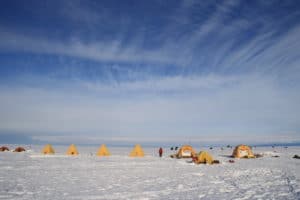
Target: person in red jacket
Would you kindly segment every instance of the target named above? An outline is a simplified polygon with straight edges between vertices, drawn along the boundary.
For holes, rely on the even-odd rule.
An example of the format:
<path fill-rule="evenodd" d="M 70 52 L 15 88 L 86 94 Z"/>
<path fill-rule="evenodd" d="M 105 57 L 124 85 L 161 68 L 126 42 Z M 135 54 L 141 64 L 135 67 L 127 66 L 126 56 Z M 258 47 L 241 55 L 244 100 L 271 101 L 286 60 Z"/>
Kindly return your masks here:
<path fill-rule="evenodd" d="M 159 150 L 159 157 L 162 157 L 163 151 L 162 147 L 160 147 Z"/>

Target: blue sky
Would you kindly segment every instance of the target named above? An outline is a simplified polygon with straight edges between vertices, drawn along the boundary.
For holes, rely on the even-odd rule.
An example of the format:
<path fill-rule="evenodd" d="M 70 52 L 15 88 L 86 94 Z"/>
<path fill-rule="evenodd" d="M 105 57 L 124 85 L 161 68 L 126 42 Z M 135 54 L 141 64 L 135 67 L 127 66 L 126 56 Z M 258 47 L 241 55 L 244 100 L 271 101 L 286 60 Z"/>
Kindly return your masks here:
<path fill-rule="evenodd" d="M 186 143 L 190 142 L 211 144 L 222 143 L 287 143 L 300 141 L 300 13 L 300 3 L 296 1 L 210 1 L 206 2 L 193 0 L 175 1 L 54 1 L 2 1 L 0 8 L 0 134 L 3 140 L 9 137 L 12 141 L 18 136 L 44 142 L 107 143 L 137 142 L 158 143 Z"/>

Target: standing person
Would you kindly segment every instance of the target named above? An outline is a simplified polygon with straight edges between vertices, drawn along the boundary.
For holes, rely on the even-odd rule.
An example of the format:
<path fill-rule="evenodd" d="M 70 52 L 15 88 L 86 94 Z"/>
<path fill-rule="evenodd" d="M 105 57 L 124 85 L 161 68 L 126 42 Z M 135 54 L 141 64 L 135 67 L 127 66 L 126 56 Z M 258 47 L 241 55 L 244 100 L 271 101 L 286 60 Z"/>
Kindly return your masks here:
<path fill-rule="evenodd" d="M 162 147 L 160 147 L 159 150 L 159 157 L 162 157 L 163 151 Z"/>

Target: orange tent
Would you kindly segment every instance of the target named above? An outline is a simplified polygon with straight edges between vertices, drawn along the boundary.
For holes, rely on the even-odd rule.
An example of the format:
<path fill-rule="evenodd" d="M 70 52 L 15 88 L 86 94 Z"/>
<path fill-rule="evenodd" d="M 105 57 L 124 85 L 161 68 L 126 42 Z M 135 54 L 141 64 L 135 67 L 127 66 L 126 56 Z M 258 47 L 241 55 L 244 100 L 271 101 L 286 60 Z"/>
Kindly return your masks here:
<path fill-rule="evenodd" d="M 72 143 L 68 149 L 66 154 L 69 155 L 78 155 L 79 154 L 75 145 L 73 144 Z"/>
<path fill-rule="evenodd" d="M 176 155 L 177 158 L 191 158 L 195 156 L 196 155 L 196 151 L 194 150 L 192 146 L 188 145 L 183 145 L 179 150 L 177 154 Z"/>
<path fill-rule="evenodd" d="M 239 145 L 237 146 L 236 146 L 233 152 L 232 157 L 237 158 L 255 158 L 255 157 L 251 149 L 252 148 L 246 145 Z"/>
<path fill-rule="evenodd" d="M 144 152 L 142 148 L 138 143 L 137 146 L 136 144 L 134 148 L 129 155 L 131 157 L 144 157 Z"/>
<path fill-rule="evenodd" d="M 53 145 L 48 144 L 43 148 L 42 153 L 45 154 L 54 154 L 55 152 L 52 146 Z"/>
<path fill-rule="evenodd" d="M 102 144 L 100 148 L 98 149 L 97 156 L 110 156 L 111 155 L 105 144 Z"/>
<path fill-rule="evenodd" d="M 195 163 L 198 164 L 213 164 L 213 160 L 214 161 L 212 156 L 207 152 L 203 151 L 202 151 L 196 156 Z"/>

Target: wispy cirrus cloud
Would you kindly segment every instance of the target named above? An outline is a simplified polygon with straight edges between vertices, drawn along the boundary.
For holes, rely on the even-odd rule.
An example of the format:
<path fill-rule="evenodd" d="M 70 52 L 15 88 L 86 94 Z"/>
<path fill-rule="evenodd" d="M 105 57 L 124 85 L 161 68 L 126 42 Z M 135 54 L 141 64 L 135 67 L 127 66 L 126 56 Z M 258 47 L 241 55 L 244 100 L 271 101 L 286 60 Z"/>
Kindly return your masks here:
<path fill-rule="evenodd" d="M 104 42 L 99 41 L 91 43 L 83 43 L 82 41 L 75 39 L 66 42 L 47 40 L 48 39 L 34 37 L 34 38 L 29 37 L 19 34 L 12 33 L 8 31 L 1 31 L 0 35 L 1 37 L 1 48 L 7 51 L 14 51 L 31 53 L 42 54 L 46 54 L 62 56 L 68 56 L 94 60 L 97 61 L 104 61 L 126 62 L 126 63 L 131 62 L 135 63 L 136 62 L 141 63 L 145 62 L 156 63 L 171 63 L 171 57 L 165 57 L 159 54 L 159 52 L 152 51 L 142 50 L 134 46 L 122 47 L 118 41 Z"/>
<path fill-rule="evenodd" d="M 209 68 L 216 71 L 223 71 L 229 68 L 237 68 L 237 72 L 243 68 L 251 69 L 255 66 L 262 68 L 269 68 L 283 63 L 282 56 L 288 61 L 297 59 L 299 50 L 299 44 L 296 40 L 299 33 L 299 25 L 290 26 L 284 31 L 280 28 L 286 21 L 290 21 L 299 17 L 299 13 L 295 11 L 277 20 L 273 20 L 267 15 L 259 18 L 255 17 L 258 11 L 247 9 L 248 13 L 236 18 L 231 17 L 241 8 L 242 2 L 235 0 L 216 4 L 211 8 L 210 4 L 204 5 L 190 4 L 206 12 L 192 15 L 188 13 L 194 8 L 185 4 L 161 16 L 176 16 L 180 12 L 179 19 L 186 18 L 186 23 L 180 23 L 172 18 L 166 18 L 167 26 L 159 31 L 159 27 L 151 29 L 148 23 L 135 30 L 129 30 L 137 21 L 128 14 L 118 18 L 107 12 L 96 12 L 94 8 L 85 6 L 82 8 L 79 2 L 65 2 L 60 11 L 61 15 L 69 19 L 79 19 L 87 21 L 86 25 L 93 24 L 101 25 L 103 19 L 120 24 L 120 28 L 115 30 L 116 34 L 107 40 L 101 40 L 101 31 L 92 35 L 88 34 L 88 39 L 81 35 L 76 35 L 76 25 L 73 30 L 74 35 L 64 40 L 53 39 L 39 35 L 33 36 L 28 36 L 16 29 L 12 28 L 1 27 L 0 31 L 1 37 L 1 43 L 0 48 L 5 50 L 62 56 L 69 56 L 84 59 L 89 59 L 101 62 L 114 62 L 164 64 L 184 66 L 191 68 Z M 282 52 L 282 48 L 288 48 L 289 51 Z M 121 17 L 127 18 L 126 22 L 121 21 Z M 151 41 L 156 45 L 150 48 Z M 151 37 L 146 37 L 153 30 Z"/>
<path fill-rule="evenodd" d="M 299 129 L 298 116 L 300 109 L 297 103 L 300 97 L 294 88 L 287 90 L 279 86 L 272 77 L 268 79 L 259 76 L 247 77 L 234 77 L 230 78 L 215 76 L 193 79 L 180 77 L 169 79 L 143 81 L 134 83 L 121 83 L 117 85 L 108 85 L 79 82 L 70 85 L 64 89 L 36 87 L 23 87 L 19 88 L 1 87 L 0 109 L 2 114 L 0 118 L 0 126 L 2 131 L 29 133 L 36 138 L 53 137 L 57 135 L 71 135 L 75 139 L 83 134 L 100 138 L 113 137 L 119 138 L 125 136 L 129 138 L 135 138 L 142 141 L 149 137 L 155 138 L 160 136 L 176 138 L 180 141 L 192 138 L 195 141 L 207 135 L 220 139 L 225 135 L 234 135 L 244 142 L 243 135 L 250 134 L 254 140 L 262 135 L 266 138 L 277 138 L 284 135 L 288 138 L 295 138 Z"/>

